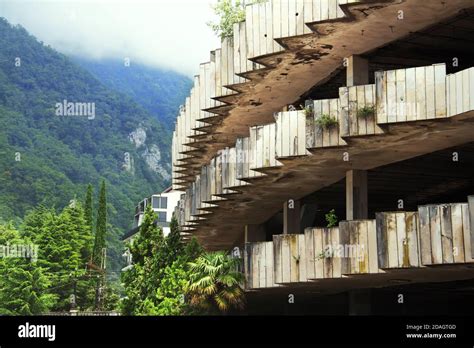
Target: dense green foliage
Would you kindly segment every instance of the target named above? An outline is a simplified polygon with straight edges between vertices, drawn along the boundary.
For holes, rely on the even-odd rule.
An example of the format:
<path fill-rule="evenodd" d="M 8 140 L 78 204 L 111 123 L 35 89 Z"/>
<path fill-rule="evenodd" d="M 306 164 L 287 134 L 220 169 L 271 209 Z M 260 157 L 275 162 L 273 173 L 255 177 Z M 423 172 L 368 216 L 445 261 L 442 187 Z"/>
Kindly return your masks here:
<path fill-rule="evenodd" d="M 197 258 L 195 262 L 190 263 L 190 282 L 188 290 L 189 301 L 191 305 L 204 311 L 205 313 L 216 314 L 220 312 L 226 312 L 232 309 L 243 309 L 245 297 L 241 285 L 244 282 L 243 275 L 238 269 L 240 260 L 229 255 L 225 252 L 214 252 L 212 253 L 205 253 Z"/>
<path fill-rule="evenodd" d="M 58 214 L 52 209 L 40 205 L 28 212 L 18 230 L 10 223 L 0 224 L 0 247 L 7 245 L 26 245 L 35 247 L 36 253 L 30 253 L 27 258 L 16 255 L 7 255 L 3 252 L 0 258 L 0 314 L 14 315 L 19 314 L 28 315 L 44 313 L 50 311 L 67 311 L 73 308 L 81 310 L 91 310 L 97 308 L 97 302 L 96 293 L 99 286 L 104 288 L 100 303 L 102 304 L 100 309 L 113 310 L 117 308 L 119 299 L 118 295 L 119 289 L 113 284 L 104 284 L 103 272 L 90 264 L 93 250 L 93 235 L 81 203 L 74 199 Z M 102 186 L 100 200 L 103 209 L 105 205 L 105 186 Z M 102 240 L 102 248 L 108 246 Z M 92 202 L 92 196 L 86 200 Z M 104 228 L 99 224 L 98 230 Z M 98 216 L 105 213 L 99 211 Z"/>
<path fill-rule="evenodd" d="M 193 314 L 193 309 L 185 302 L 186 288 L 189 281 L 189 272 L 187 264 L 201 254 L 202 250 L 194 239 L 184 247 L 181 240 L 179 227 L 175 218 L 172 219 L 170 235 L 164 237 L 161 228 L 154 224 L 156 216 L 151 207 L 147 207 L 144 218 L 138 234 L 130 244 L 129 248 L 133 258 L 133 266 L 122 274 L 126 297 L 122 303 L 122 312 L 127 315 L 174 315 Z"/>
<path fill-rule="evenodd" d="M 182 105 L 192 86 L 192 79 L 173 71 L 153 67 L 149 67 L 132 60 L 129 65 L 124 64 L 125 62 L 117 60 L 104 60 L 98 61 L 79 58 L 72 59 L 95 76 L 99 80 L 107 86 L 132 98 L 142 106 L 159 121 L 170 134 L 174 129 L 174 125 L 179 105 Z"/>
<path fill-rule="evenodd" d="M 93 188 L 91 184 L 89 184 L 87 188 L 86 198 L 85 201 L 84 205 L 85 215 L 86 222 L 90 229 L 92 235 L 93 231 Z"/>
<path fill-rule="evenodd" d="M 171 231 L 168 236 L 164 237 L 161 229 L 152 222 L 157 218 L 151 207 L 147 207 L 144 218 L 138 234 L 128 247 L 133 257 L 133 264 L 122 276 L 126 296 L 122 303 L 122 312 L 127 315 L 165 315 L 216 314 L 234 309 L 241 309 L 244 305 L 244 295 L 241 285 L 243 281 L 243 275 L 238 269 L 239 259 L 233 258 L 224 252 L 205 253 L 194 238 L 184 246 L 181 240 L 179 227 L 174 216 L 170 225 Z"/>
<path fill-rule="evenodd" d="M 20 258 L 6 257 L 6 251 L 2 250 L 2 256 L 0 259 L 0 315 L 32 315 L 42 313 L 47 311 L 53 306 L 57 299 L 55 295 L 46 291 L 50 287 L 51 283 L 49 279 L 45 276 L 45 269 L 39 266 L 37 261 L 32 258 Z M 31 241 L 24 237 L 10 224 L 0 225 L 0 244 L 3 248 L 7 243 L 11 246 L 16 245 L 31 245 Z"/>
<path fill-rule="evenodd" d="M 0 18 L 0 222 L 13 221 L 17 227 L 27 210 L 40 204 L 58 208 L 66 205 L 76 192 L 84 192 L 90 181 L 97 191 L 101 177 L 105 179 L 108 189 L 108 206 L 110 226 L 108 232 L 109 256 L 110 264 L 108 270 L 118 275 L 121 265 L 122 244 L 119 239 L 132 225 L 135 204 L 144 197 L 162 190 L 169 183 L 162 173 L 170 171 L 170 138 L 155 117 L 129 97 L 109 89 L 92 75 L 63 55 L 39 42 L 20 26 L 12 26 L 5 20 Z M 63 101 L 95 103 L 95 119 L 89 119 L 83 116 L 56 116 L 55 105 Z M 152 146 L 157 146 L 160 152 L 159 164 L 162 172 L 146 163 L 146 154 Z M 146 129 L 146 139 L 143 144 L 132 143 L 129 136 L 139 127 Z M 133 162 L 133 171 L 124 169 L 126 153 Z M 88 210 L 86 220 L 90 218 Z"/>

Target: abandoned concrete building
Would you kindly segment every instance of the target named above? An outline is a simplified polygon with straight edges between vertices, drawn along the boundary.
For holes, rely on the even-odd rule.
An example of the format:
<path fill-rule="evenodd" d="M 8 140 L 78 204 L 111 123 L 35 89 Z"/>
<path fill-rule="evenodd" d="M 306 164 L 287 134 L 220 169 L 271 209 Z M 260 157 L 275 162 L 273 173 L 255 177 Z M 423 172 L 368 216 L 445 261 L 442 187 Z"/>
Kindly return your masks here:
<path fill-rule="evenodd" d="M 209 62 L 201 64 L 192 89 L 179 113 L 173 137 L 173 188 L 183 193 L 175 212 L 186 238 L 195 235 L 207 250 L 240 250 L 250 313 L 302 313 L 355 314 L 464 312 L 474 303 L 474 149 L 474 4 L 472 0 L 358 0 L 270 0 L 247 5 L 245 21 L 233 25 L 233 37 L 223 39 L 221 48 L 212 51 Z"/>

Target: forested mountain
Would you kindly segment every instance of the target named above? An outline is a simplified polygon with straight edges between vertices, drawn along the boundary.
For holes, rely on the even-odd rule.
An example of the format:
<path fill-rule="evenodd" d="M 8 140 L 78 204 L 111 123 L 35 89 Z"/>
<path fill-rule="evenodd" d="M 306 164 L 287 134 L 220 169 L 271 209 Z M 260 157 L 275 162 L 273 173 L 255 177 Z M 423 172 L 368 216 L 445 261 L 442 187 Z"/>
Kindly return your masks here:
<path fill-rule="evenodd" d="M 191 88 L 192 84 L 192 80 L 185 76 L 170 70 L 149 67 L 133 61 L 108 60 L 102 60 L 98 61 L 81 58 L 73 58 L 73 60 L 89 71 L 108 87 L 123 93 L 131 97 L 153 115 L 162 123 L 163 127 L 171 132 L 174 127 L 174 123 L 179 105 L 183 103 Z"/>
<path fill-rule="evenodd" d="M 97 198 L 99 180 L 104 177 L 108 188 L 108 208 L 111 226 L 109 235 L 110 259 L 118 261 L 121 245 L 117 239 L 130 227 L 133 217 L 135 204 L 145 196 L 163 189 L 170 181 L 170 139 L 168 133 L 157 119 L 130 97 L 115 91 L 104 85 L 94 76 L 62 54 L 38 41 L 20 26 L 13 26 L 0 17 L 0 222 L 12 220 L 17 224 L 29 209 L 41 203 L 48 207 L 63 208 L 75 197 L 83 200 L 88 182 L 93 184 Z"/>

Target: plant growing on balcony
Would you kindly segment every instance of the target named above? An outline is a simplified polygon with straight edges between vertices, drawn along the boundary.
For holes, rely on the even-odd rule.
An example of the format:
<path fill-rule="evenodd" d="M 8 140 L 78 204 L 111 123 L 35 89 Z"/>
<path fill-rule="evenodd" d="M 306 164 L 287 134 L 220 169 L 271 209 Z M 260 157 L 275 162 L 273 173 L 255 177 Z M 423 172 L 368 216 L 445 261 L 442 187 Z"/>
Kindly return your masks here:
<path fill-rule="evenodd" d="M 233 27 L 235 23 L 241 22 L 245 20 L 245 1 L 237 0 L 218 0 L 216 5 L 212 7 L 215 13 L 219 18 L 219 23 L 211 22 L 206 23 L 214 32 L 218 36 L 223 40 L 226 38 L 233 39 Z M 250 4 L 262 3 L 269 0 L 253 0 Z"/>
<path fill-rule="evenodd" d="M 324 129 L 329 129 L 337 125 L 338 123 L 337 119 L 334 117 L 328 114 L 322 114 L 320 117 L 315 120 L 315 124 L 320 127 Z"/>
<path fill-rule="evenodd" d="M 312 118 L 314 115 L 314 111 L 312 106 L 308 105 L 306 106 L 300 105 L 301 109 L 304 111 L 306 119 L 307 118 Z"/>
<path fill-rule="evenodd" d="M 187 295 L 191 305 L 209 313 L 227 312 L 232 309 L 242 309 L 244 305 L 244 293 L 240 285 L 243 281 L 243 275 L 238 270 L 240 259 L 232 257 L 225 252 L 219 252 L 205 253 L 189 264 L 190 268 L 190 281 L 187 291 Z"/>
<path fill-rule="evenodd" d="M 327 224 L 327 228 L 331 228 L 337 226 L 338 220 L 338 218 L 336 214 L 334 209 L 331 209 L 326 215 L 325 213 L 325 217 Z"/>
<path fill-rule="evenodd" d="M 370 117 L 375 115 L 375 106 L 373 105 L 366 105 L 363 107 L 358 109 L 357 112 L 357 117 L 365 118 Z"/>

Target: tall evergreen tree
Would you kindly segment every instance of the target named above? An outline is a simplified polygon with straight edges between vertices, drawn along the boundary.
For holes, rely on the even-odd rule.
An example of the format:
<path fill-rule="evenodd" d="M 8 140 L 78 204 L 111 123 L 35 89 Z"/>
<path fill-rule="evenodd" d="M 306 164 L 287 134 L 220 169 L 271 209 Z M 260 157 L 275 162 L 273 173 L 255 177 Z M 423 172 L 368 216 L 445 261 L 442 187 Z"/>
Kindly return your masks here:
<path fill-rule="evenodd" d="M 85 210 L 85 216 L 86 222 L 89 227 L 91 234 L 93 234 L 93 188 L 91 184 L 89 184 L 87 188 L 87 190 L 84 208 Z"/>
<path fill-rule="evenodd" d="M 93 255 L 93 261 L 96 266 L 101 266 L 103 259 L 102 251 L 106 246 L 107 212 L 106 188 L 104 179 L 101 184 L 100 192 L 99 197 L 99 202 L 97 215 L 95 239 Z"/>
<path fill-rule="evenodd" d="M 166 238 L 166 246 L 168 257 L 168 262 L 172 263 L 173 261 L 177 259 L 181 252 L 183 248 L 181 236 L 181 231 L 177 220 L 173 214 L 170 224 L 170 232 Z"/>

